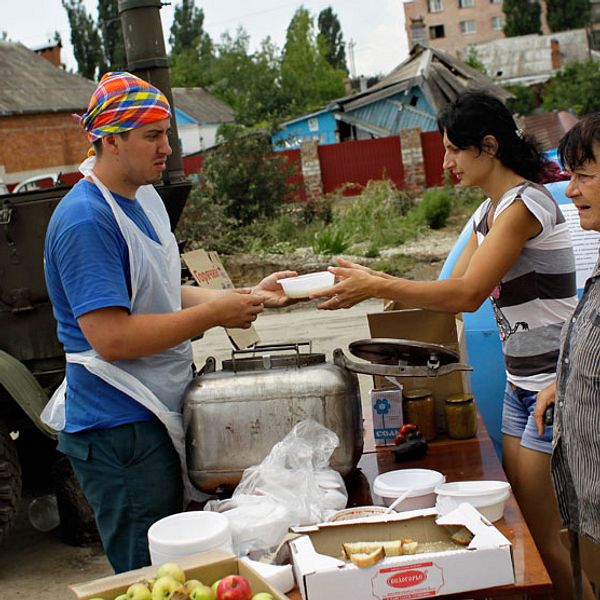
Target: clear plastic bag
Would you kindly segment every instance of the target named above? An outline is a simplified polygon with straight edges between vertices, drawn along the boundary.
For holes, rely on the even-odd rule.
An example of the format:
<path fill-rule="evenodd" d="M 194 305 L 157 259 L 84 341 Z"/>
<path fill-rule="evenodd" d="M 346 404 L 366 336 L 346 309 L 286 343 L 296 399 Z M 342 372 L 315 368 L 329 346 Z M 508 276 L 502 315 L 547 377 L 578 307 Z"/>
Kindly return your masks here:
<path fill-rule="evenodd" d="M 348 495 L 344 482 L 340 474 L 329 467 L 329 461 L 334 450 L 340 443 L 336 434 L 313 419 L 298 422 L 283 440 L 276 444 L 260 464 L 246 469 L 231 499 L 207 502 L 205 509 L 221 512 L 227 516 L 231 527 L 234 550 L 238 555 L 249 554 L 253 557 L 259 557 L 279 544 L 291 526 L 311 524 L 324 521 L 336 511 L 346 507 Z"/>

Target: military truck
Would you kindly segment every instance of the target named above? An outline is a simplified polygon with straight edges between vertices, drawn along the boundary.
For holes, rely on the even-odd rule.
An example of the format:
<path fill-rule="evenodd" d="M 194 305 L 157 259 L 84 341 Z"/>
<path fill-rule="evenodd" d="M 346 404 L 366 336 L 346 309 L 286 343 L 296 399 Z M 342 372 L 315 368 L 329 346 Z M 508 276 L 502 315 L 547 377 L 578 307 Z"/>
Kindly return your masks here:
<path fill-rule="evenodd" d="M 40 412 L 63 379 L 65 372 L 65 359 L 63 349 L 57 338 L 56 327 L 44 279 L 43 254 L 46 229 L 53 210 L 69 188 L 59 184 L 53 188 L 10 194 L 0 192 L 0 543 L 5 539 L 19 509 L 23 482 L 35 482 L 37 488 L 53 485 L 61 489 L 61 498 L 66 492 L 73 497 L 74 480 L 66 481 L 70 476 L 64 460 L 61 469 L 54 468 L 60 455 L 55 450 L 57 435 L 40 421 Z M 160 88 L 172 104 L 172 96 L 165 48 L 159 12 L 162 5 L 161 0 L 119 0 L 119 14 L 124 35 L 129 70 Z M 172 119 L 170 141 L 174 153 L 168 158 L 162 185 L 156 186 L 169 214 L 172 230 L 176 225 L 191 187 L 184 174 L 178 139 L 176 122 Z M 81 512 L 76 509 L 69 516 L 76 519 Z"/>
<path fill-rule="evenodd" d="M 54 463 L 60 456 L 55 450 L 56 433 L 43 424 L 39 417 L 41 411 L 64 377 L 65 369 L 64 351 L 56 336 L 56 326 L 45 283 L 43 267 L 43 254 L 45 234 L 51 214 L 60 200 L 70 188 L 60 185 L 50 189 L 14 194 L 0 195 L 0 544 L 6 535 L 16 516 L 20 502 L 23 478 L 35 484 L 38 489 L 65 484 L 56 480 L 56 468 L 52 477 Z M 187 182 L 176 185 L 162 185 L 157 188 L 167 208 L 174 229 L 181 213 L 190 187 Z"/>

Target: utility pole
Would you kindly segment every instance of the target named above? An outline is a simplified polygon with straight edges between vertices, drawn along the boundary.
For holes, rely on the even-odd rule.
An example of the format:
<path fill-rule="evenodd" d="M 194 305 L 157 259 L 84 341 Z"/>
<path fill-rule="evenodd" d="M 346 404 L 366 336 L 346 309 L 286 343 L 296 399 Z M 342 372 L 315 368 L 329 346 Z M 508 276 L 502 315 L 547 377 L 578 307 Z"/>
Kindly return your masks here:
<path fill-rule="evenodd" d="M 356 79 L 356 72 L 355 61 L 354 50 L 356 43 L 352 38 L 347 44 L 349 60 L 350 62 L 350 73 L 351 79 Z"/>

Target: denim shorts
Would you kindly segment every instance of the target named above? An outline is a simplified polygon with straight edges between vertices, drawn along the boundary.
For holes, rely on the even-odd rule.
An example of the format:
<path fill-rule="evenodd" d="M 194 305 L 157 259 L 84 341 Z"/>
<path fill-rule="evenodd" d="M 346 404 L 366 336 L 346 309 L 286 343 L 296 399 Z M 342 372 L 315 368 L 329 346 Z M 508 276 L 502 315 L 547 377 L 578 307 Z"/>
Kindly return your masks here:
<path fill-rule="evenodd" d="M 506 384 L 503 408 L 501 430 L 503 434 L 520 438 L 523 447 L 548 454 L 552 454 L 552 447 L 553 427 L 546 425 L 543 437 L 538 434 L 533 414 L 536 403 L 537 392 L 523 389 L 508 382 Z"/>

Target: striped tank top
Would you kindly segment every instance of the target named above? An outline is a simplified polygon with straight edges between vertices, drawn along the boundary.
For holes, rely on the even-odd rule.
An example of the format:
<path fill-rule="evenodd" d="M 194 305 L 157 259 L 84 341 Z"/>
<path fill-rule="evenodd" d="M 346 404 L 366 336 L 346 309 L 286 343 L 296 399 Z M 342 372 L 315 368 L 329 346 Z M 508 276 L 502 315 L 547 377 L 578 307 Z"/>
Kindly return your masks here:
<path fill-rule="evenodd" d="M 520 199 L 542 226 L 542 231 L 534 238 L 527 241 L 517 259 L 490 296 L 502 344 L 508 382 L 529 391 L 539 391 L 551 383 L 554 379 L 559 351 L 561 330 L 564 323 L 570 316 L 577 304 L 577 296 L 575 262 L 570 234 L 564 217 L 556 201 L 544 186 L 529 182 L 525 182 L 508 190 L 501 198 L 494 212 L 494 220 L 516 200 Z M 476 210 L 473 219 L 473 228 L 480 245 L 488 232 L 488 216 L 493 204 L 489 198 Z"/>

